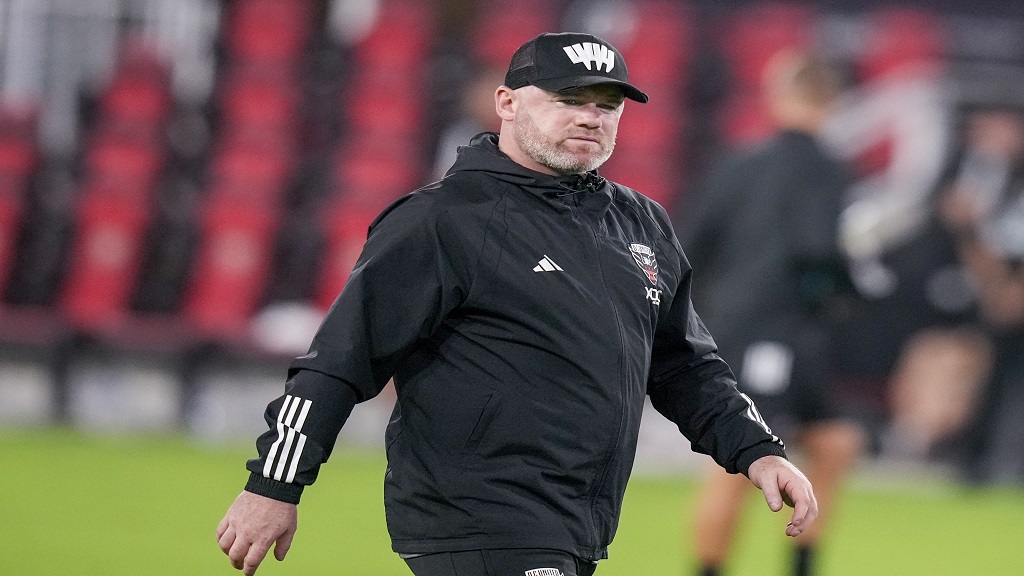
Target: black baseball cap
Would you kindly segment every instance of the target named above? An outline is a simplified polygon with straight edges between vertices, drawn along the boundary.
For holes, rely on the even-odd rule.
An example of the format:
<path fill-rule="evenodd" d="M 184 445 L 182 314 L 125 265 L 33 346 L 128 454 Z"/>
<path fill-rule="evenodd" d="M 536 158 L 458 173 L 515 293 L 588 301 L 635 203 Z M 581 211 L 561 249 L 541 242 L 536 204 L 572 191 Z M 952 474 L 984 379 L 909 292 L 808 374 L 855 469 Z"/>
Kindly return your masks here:
<path fill-rule="evenodd" d="M 512 56 L 504 83 L 508 88 L 515 89 L 529 85 L 555 92 L 597 84 L 610 83 L 621 87 L 626 97 L 642 103 L 648 102 L 648 95 L 627 82 L 628 75 L 625 62 L 620 52 L 609 43 L 593 35 L 581 33 L 544 33 L 526 42 Z"/>

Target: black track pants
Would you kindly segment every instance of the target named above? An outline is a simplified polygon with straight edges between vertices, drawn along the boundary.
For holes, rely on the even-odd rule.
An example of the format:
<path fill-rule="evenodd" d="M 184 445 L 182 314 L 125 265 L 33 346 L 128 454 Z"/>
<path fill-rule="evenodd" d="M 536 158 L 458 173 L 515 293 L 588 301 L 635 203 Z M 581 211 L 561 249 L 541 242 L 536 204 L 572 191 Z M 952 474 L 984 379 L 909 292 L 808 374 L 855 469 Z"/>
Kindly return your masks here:
<path fill-rule="evenodd" d="M 592 576 L 596 569 L 596 564 L 576 557 L 566 552 L 546 549 L 495 549 L 431 554 L 405 559 L 415 576 Z"/>

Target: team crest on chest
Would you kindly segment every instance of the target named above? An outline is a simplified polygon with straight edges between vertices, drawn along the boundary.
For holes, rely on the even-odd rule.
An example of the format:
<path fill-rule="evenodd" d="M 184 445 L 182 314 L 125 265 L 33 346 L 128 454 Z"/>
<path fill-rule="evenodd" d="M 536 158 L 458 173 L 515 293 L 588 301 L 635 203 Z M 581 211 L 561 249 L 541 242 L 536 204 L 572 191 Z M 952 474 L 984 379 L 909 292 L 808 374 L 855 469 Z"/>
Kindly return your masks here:
<path fill-rule="evenodd" d="M 635 261 L 652 285 L 657 285 L 657 280 L 658 266 L 654 251 L 646 245 L 637 243 L 632 243 L 629 247 Z"/>

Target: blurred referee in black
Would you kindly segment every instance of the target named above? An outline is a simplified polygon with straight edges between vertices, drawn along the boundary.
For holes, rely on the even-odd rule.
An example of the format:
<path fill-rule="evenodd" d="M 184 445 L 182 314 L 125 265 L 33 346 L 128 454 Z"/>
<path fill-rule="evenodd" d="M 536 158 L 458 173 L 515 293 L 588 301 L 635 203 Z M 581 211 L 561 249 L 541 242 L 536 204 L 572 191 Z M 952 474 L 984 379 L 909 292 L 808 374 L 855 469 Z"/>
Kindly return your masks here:
<path fill-rule="evenodd" d="M 798 448 L 824 515 L 828 513 L 843 479 L 862 451 L 865 437 L 859 425 L 845 414 L 830 385 L 832 317 L 838 303 L 853 295 L 838 241 L 838 220 L 847 183 L 845 171 L 816 140 L 842 88 L 837 72 L 821 59 L 800 52 L 783 51 L 767 67 L 763 91 L 778 132 L 766 142 L 722 160 L 696 202 L 680 235 L 695 271 L 693 300 L 715 337 L 723 358 L 737 370 L 739 389 L 751 397 L 770 426 Z M 750 485 L 712 466 L 696 509 L 694 540 L 700 576 L 717 576 L 725 564 Z M 793 574 L 803 576 L 811 574 L 813 552 L 823 532 L 821 520 L 797 537 Z"/>

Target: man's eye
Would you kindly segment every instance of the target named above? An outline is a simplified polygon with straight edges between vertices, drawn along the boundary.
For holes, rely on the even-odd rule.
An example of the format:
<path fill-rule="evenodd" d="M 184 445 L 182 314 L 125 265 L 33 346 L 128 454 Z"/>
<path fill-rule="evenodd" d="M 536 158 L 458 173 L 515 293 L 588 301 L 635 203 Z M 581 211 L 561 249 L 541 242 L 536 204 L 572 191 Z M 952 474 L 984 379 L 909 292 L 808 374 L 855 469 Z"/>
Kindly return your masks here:
<path fill-rule="evenodd" d="M 573 99 L 562 99 L 561 102 L 566 105 L 575 106 L 580 104 L 579 100 Z"/>

